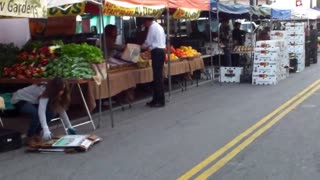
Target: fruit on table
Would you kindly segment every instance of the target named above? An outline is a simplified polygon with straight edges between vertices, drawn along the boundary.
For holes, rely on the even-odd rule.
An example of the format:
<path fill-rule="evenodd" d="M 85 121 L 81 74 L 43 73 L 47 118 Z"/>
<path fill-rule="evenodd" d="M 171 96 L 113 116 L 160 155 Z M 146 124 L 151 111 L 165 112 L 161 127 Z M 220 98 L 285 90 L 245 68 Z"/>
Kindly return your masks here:
<path fill-rule="evenodd" d="M 147 51 L 140 53 L 140 58 L 144 60 L 151 60 L 151 54 L 149 50 Z"/>
<path fill-rule="evenodd" d="M 40 77 L 43 72 L 44 72 L 44 68 L 38 67 L 31 65 L 18 64 L 14 64 L 13 66 L 8 68 L 4 68 L 3 75 L 4 77 L 8 77 L 21 79 L 30 78 L 36 78 Z"/>
<path fill-rule="evenodd" d="M 173 53 L 170 53 L 170 56 L 169 57 L 170 57 L 170 61 L 176 61 L 180 59 Z M 169 58 L 168 57 L 168 54 L 166 54 L 165 57 L 165 61 L 167 62 Z"/>
<path fill-rule="evenodd" d="M 182 46 L 179 48 L 177 48 L 175 52 L 176 52 L 175 54 L 179 57 L 191 57 L 196 56 L 201 54 L 196 50 L 194 49 L 190 46 Z"/>

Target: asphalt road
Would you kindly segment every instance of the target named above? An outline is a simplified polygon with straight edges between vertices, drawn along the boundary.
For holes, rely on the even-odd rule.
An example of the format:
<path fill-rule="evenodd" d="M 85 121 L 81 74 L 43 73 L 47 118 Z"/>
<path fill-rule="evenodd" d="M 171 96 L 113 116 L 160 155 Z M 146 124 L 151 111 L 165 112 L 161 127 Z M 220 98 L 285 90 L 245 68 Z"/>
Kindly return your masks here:
<path fill-rule="evenodd" d="M 111 129 L 108 115 L 103 116 L 101 128 L 93 132 L 103 138 L 102 142 L 94 147 L 89 152 L 78 154 L 63 154 L 59 153 L 43 154 L 36 154 L 24 153 L 24 149 L 0 154 L 0 180 L 36 180 L 40 179 L 79 180 L 172 180 L 181 176 L 230 141 L 308 86 L 320 78 L 320 65 L 313 65 L 301 73 L 293 74 L 287 79 L 274 86 L 255 86 L 248 84 L 207 84 L 189 90 L 183 93 L 174 94 L 165 108 L 155 109 L 149 109 L 142 104 L 134 105 L 132 109 L 115 113 L 116 127 Z M 282 118 L 278 122 L 250 144 L 208 178 L 214 180 L 262 180 L 266 179 L 277 180 L 308 180 L 318 179 L 320 172 L 320 144 L 318 136 L 320 129 L 319 113 L 318 108 L 320 104 L 320 92 L 317 91 Z M 191 179 L 196 178 L 217 162 L 213 161 L 197 172 Z M 92 132 L 89 126 L 78 130 L 83 133 Z M 221 160 L 232 149 L 221 156 Z"/>

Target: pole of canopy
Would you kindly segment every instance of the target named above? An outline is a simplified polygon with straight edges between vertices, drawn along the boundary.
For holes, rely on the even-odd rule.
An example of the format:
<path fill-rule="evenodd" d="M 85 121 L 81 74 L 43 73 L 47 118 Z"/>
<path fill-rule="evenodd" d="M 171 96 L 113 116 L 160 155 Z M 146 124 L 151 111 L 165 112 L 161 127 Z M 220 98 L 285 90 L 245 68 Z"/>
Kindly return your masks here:
<path fill-rule="evenodd" d="M 220 30 L 219 23 L 220 25 L 219 14 L 219 0 L 217 0 L 217 15 L 218 29 L 218 43 L 220 40 Z M 219 78 L 219 83 L 221 86 L 221 75 L 220 71 L 221 67 L 221 55 L 218 51 L 219 65 L 219 75 L 220 73 Z"/>
<path fill-rule="evenodd" d="M 98 121 L 97 128 L 100 128 L 101 121 L 102 111 L 102 106 L 101 91 L 101 83 L 99 86 L 99 112 Z M 98 5 L 99 7 L 99 16 L 98 21 L 99 21 L 98 25 L 98 29 L 101 30 L 102 28 L 101 19 L 101 15 L 100 17 L 101 13 L 100 10 L 102 5 Z M 100 43 L 100 47 L 102 52 L 104 52 L 103 49 L 103 35 L 101 32 L 99 35 Z M 98 66 L 97 67 L 100 72 L 98 72 L 102 75 L 100 70 Z M 99 33 L 99 31 L 96 32 Z"/>
<path fill-rule="evenodd" d="M 169 93 L 168 91 L 169 98 L 168 98 L 170 102 L 171 94 L 172 87 L 171 80 L 171 68 L 170 51 L 170 16 L 169 9 L 167 6 L 167 14 L 166 12 L 167 20 L 167 37 L 166 35 L 167 43 L 167 48 L 168 64 L 168 79 Z"/>
<path fill-rule="evenodd" d="M 109 109 L 111 124 L 112 129 L 114 126 L 114 118 L 113 113 L 112 98 L 110 92 L 110 82 L 108 66 L 106 63 L 107 84 L 108 95 L 109 105 Z M 106 43 L 105 38 L 103 38 L 101 37 L 105 34 L 102 32 L 100 36 L 101 38 L 101 47 L 103 47 L 104 57 L 104 58 L 106 62 L 107 52 Z M 99 14 L 100 28 L 101 26 L 103 30 L 104 28 L 104 24 L 103 15 L 102 6 L 103 5 L 99 6 Z M 101 3 L 103 3 L 103 0 L 101 0 Z M 100 96 L 99 98 L 101 98 Z M 100 122 L 99 123 L 100 125 Z"/>
<path fill-rule="evenodd" d="M 252 30 L 252 35 L 250 35 L 251 37 L 251 45 L 254 49 L 255 46 L 254 45 L 254 40 L 253 35 L 255 34 L 254 30 L 255 32 L 255 29 Z M 253 61 L 254 57 L 252 56 L 254 56 L 253 51 L 251 51 L 250 56 L 250 63 L 252 66 L 251 67 L 253 68 Z M 253 14 L 254 13 L 250 12 L 250 22 L 252 22 L 252 18 Z"/>
<path fill-rule="evenodd" d="M 213 83 L 214 81 L 214 74 L 213 59 L 212 51 L 213 47 L 212 34 L 211 29 L 212 31 L 212 16 L 211 12 L 212 10 L 210 6 L 209 15 L 209 27 L 210 31 L 208 32 L 210 32 L 209 36 L 210 40 L 209 43 L 210 41 L 210 50 L 211 48 L 210 55 L 211 71 L 211 79 Z"/>

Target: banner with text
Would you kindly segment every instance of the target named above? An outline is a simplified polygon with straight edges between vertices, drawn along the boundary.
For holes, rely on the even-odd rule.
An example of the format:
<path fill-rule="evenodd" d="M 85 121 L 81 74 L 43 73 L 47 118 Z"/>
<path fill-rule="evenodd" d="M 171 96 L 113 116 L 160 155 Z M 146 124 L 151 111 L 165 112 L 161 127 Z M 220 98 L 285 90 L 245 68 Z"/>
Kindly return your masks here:
<path fill-rule="evenodd" d="M 75 3 L 77 4 L 68 5 L 64 5 L 60 7 L 62 8 L 49 8 L 48 11 L 48 17 L 54 17 L 69 16 L 73 16 L 82 15 L 85 11 L 85 3 Z M 68 8 L 67 9 L 63 10 L 64 8 Z M 69 8 L 66 7 L 70 6 Z"/>
<path fill-rule="evenodd" d="M 47 1 L 45 0 L 0 0 L 0 16 L 18 17 L 35 18 L 47 18 Z"/>
<path fill-rule="evenodd" d="M 136 5 L 125 2 L 117 2 L 110 0 L 106 0 L 103 9 L 103 13 L 106 15 L 123 16 L 127 16 L 146 17 L 160 17 L 163 12 L 165 8 L 164 6 L 148 6 Z"/>
<path fill-rule="evenodd" d="M 198 19 L 200 17 L 200 13 L 201 11 L 197 9 L 193 9 L 181 8 L 177 8 L 173 15 L 174 20 L 175 19 L 192 19 L 190 20 Z"/>

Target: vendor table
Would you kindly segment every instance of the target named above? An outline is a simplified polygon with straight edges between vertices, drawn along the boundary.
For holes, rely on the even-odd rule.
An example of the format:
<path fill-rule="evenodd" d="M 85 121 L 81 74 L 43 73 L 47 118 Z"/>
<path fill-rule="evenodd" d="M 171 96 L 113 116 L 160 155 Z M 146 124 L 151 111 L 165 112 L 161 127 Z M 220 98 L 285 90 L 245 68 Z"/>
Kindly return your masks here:
<path fill-rule="evenodd" d="M 81 85 L 82 84 L 86 84 L 90 82 L 94 82 L 90 79 L 69 79 L 67 80 L 69 84 L 75 85 L 77 86 L 81 96 L 81 98 L 85 107 L 89 120 L 85 122 L 74 125 L 72 126 L 75 127 L 76 127 L 91 123 L 94 130 L 96 128 L 92 118 L 89 107 L 88 106 L 82 90 Z M 24 79 L 20 79 L 4 78 L 0 78 L 0 84 L 36 84 L 45 83 L 49 81 L 49 79 L 37 78 L 33 78 L 27 79 L 29 78 Z"/>
<path fill-rule="evenodd" d="M 109 72 L 110 86 L 110 95 L 111 97 L 118 94 L 123 91 L 136 87 L 137 84 L 149 83 L 153 81 L 153 74 L 151 66 L 146 68 L 138 69 L 131 69 L 122 71 L 114 72 Z M 185 60 L 179 61 L 175 61 L 171 63 L 171 75 L 173 76 L 188 73 L 192 73 L 196 70 L 204 69 L 204 65 L 202 57 L 194 57 Z M 107 80 L 102 80 L 100 96 L 99 95 L 99 87 L 96 83 L 92 82 L 88 82 L 89 88 L 89 93 L 90 99 L 102 99 L 109 98 L 107 84 Z M 167 78 L 168 76 L 168 64 L 164 64 L 164 77 Z"/>
<path fill-rule="evenodd" d="M 249 54 L 253 53 L 253 51 L 239 52 L 235 51 L 231 53 L 234 54 Z"/>

